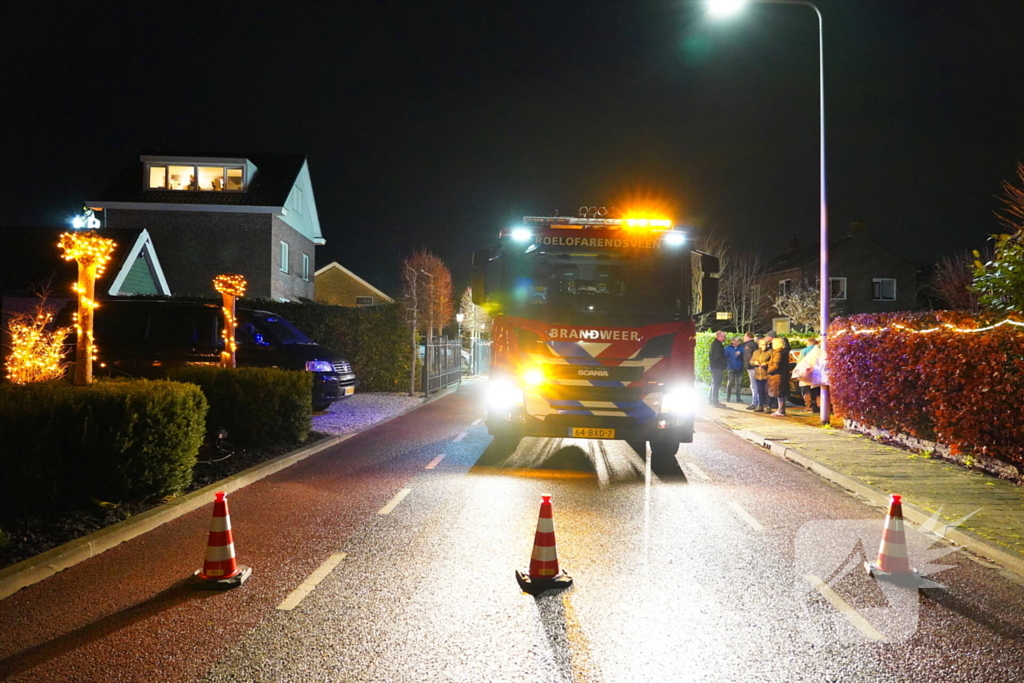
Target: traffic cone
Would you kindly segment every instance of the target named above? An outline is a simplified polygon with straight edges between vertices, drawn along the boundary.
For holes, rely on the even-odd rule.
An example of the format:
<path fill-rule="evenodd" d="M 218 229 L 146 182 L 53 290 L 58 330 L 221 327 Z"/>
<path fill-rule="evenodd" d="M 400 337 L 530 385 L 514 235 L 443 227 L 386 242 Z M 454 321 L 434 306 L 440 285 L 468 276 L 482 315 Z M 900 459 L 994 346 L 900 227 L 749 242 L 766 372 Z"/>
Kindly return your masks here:
<path fill-rule="evenodd" d="M 528 572 L 516 570 L 516 578 L 523 591 L 535 595 L 552 588 L 563 588 L 572 584 L 572 578 L 564 572 L 560 571 L 557 556 L 552 511 L 551 496 L 545 493 L 542 498 L 533 552 Z"/>
<path fill-rule="evenodd" d="M 217 492 L 214 504 L 213 516 L 203 568 L 193 573 L 194 586 L 202 588 L 228 588 L 240 585 L 251 575 L 253 569 L 236 564 L 235 552 L 226 496 L 226 492 Z"/>
<path fill-rule="evenodd" d="M 876 563 L 865 562 L 865 567 L 869 574 L 875 578 L 906 586 L 927 588 L 940 586 L 923 577 L 910 566 L 905 535 L 901 501 L 901 495 L 892 494 Z"/>

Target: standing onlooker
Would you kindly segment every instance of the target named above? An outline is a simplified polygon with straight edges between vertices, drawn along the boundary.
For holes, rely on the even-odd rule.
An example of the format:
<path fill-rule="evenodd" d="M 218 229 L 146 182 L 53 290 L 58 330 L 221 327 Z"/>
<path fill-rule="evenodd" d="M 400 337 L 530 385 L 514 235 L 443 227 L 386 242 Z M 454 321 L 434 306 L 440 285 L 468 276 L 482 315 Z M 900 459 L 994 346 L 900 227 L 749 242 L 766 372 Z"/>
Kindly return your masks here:
<path fill-rule="evenodd" d="M 751 363 L 754 352 L 758 350 L 758 343 L 755 339 L 753 333 L 747 332 L 744 336 L 744 340 L 742 345 L 743 353 L 743 366 L 747 373 L 752 396 L 751 402 L 746 410 L 754 410 L 759 406 L 758 394 L 756 388 L 756 368 Z"/>
<path fill-rule="evenodd" d="M 709 366 L 712 377 L 712 382 L 707 403 L 715 407 L 723 408 L 726 406 L 720 402 L 720 391 L 724 373 L 728 365 L 724 348 L 724 342 L 727 334 L 723 331 L 718 331 L 711 343 L 709 354 Z"/>
<path fill-rule="evenodd" d="M 772 352 L 769 345 L 769 337 L 760 337 L 757 342 L 758 347 L 752 355 L 750 365 L 754 368 L 756 392 L 758 404 L 754 411 L 764 413 L 770 412 L 768 392 L 768 368 Z"/>
<path fill-rule="evenodd" d="M 768 367 L 768 392 L 771 397 L 777 400 L 778 406 L 775 412 L 771 413 L 772 416 L 785 416 L 786 402 L 788 397 L 791 369 L 789 355 L 789 345 L 785 339 L 774 335 L 774 332 L 767 335 L 772 338 L 771 344 L 772 352 Z"/>
<path fill-rule="evenodd" d="M 806 381 L 801 375 L 798 379 L 801 395 L 804 401 L 805 409 L 810 412 L 817 411 L 820 394 L 820 386 L 814 386 L 812 382 L 807 380 Z M 808 340 L 808 344 L 800 353 L 798 357 L 798 361 L 803 361 L 806 357 L 813 368 L 813 361 L 818 350 L 818 338 L 812 338 Z"/>
<path fill-rule="evenodd" d="M 730 345 L 724 348 L 727 360 L 728 380 L 726 388 L 727 392 L 727 401 L 729 401 L 735 392 L 737 404 L 741 402 L 742 377 L 744 373 L 743 350 L 740 337 L 737 335 L 731 339 Z"/>

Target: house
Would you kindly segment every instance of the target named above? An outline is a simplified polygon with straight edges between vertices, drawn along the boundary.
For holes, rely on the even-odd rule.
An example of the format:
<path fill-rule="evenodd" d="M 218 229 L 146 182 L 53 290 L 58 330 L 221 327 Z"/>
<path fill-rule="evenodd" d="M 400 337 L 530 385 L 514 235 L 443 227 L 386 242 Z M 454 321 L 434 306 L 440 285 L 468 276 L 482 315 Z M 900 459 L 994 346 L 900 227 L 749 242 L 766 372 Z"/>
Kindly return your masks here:
<path fill-rule="evenodd" d="M 918 265 L 899 256 L 868 235 L 863 224 L 853 223 L 846 235 L 831 240 L 829 246 L 830 312 L 835 315 L 913 310 L 918 307 Z M 820 250 L 818 244 L 800 245 L 791 239 L 788 252 L 769 262 L 762 283 L 762 291 L 772 299 L 785 293 L 802 282 L 817 283 L 820 266 Z"/>
<path fill-rule="evenodd" d="M 384 303 L 393 303 L 394 299 L 336 262 L 333 262 L 315 272 L 316 296 L 316 302 L 347 306 L 369 306 Z"/>
<path fill-rule="evenodd" d="M 216 296 L 211 280 L 221 273 L 240 273 L 247 279 L 247 296 L 295 301 L 314 299 L 314 246 L 324 245 L 306 156 L 299 154 L 243 154 L 219 155 L 144 154 L 130 164 L 87 205 L 103 215 L 107 228 L 147 229 L 161 255 L 167 281 L 174 294 Z"/>
<path fill-rule="evenodd" d="M 0 308 L 3 312 L 3 327 L 7 324 L 10 314 L 32 310 L 39 301 L 39 294 L 46 292 L 49 306 L 60 309 L 78 298 L 71 288 L 78 276 L 76 262 L 64 260 L 58 244 L 61 233 L 68 232 L 68 228 L 0 228 Z M 170 289 L 150 234 L 146 229 L 101 229 L 101 235 L 113 239 L 117 245 L 105 270 L 96 283 L 96 299 L 137 295 L 171 295 Z"/>

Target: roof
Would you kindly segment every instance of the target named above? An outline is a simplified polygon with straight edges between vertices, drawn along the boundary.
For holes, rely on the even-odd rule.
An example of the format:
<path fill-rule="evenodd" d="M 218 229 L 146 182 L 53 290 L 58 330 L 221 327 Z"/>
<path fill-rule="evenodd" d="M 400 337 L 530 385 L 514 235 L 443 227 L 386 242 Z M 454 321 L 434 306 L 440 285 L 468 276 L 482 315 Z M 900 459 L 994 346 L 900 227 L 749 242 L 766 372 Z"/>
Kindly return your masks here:
<path fill-rule="evenodd" d="M 58 246 L 60 234 L 70 231 L 66 228 L 0 228 L 0 292 L 7 294 L 32 294 L 47 287 L 53 296 L 70 295 L 70 285 L 77 280 L 77 265 L 72 261 L 65 261 Z M 102 236 L 114 239 L 117 246 L 111 261 L 97 282 L 97 296 L 105 296 L 117 289 L 144 248 L 148 246 L 148 252 L 158 286 L 170 294 L 148 232 L 143 229 L 120 229 L 104 228 L 99 231 Z"/>
<path fill-rule="evenodd" d="M 207 152 L 192 154 L 177 152 L 146 152 L 141 156 L 158 156 L 164 158 L 185 158 L 207 161 L 214 159 L 234 160 L 246 159 L 252 162 L 257 169 L 245 192 L 199 192 L 168 190 L 147 190 L 143 188 L 143 160 L 139 157 L 127 166 L 94 198 L 89 200 L 87 204 L 102 207 L 110 203 L 173 204 L 223 206 L 283 207 L 306 160 L 306 155 L 295 153 L 236 153 L 214 154 Z"/>
<path fill-rule="evenodd" d="M 769 261 L 766 266 L 765 272 L 771 274 L 806 267 L 810 264 L 818 262 L 820 257 L 820 247 L 818 242 L 813 242 L 809 244 L 800 245 L 796 248 Z M 886 252 L 908 263 L 912 262 L 896 254 L 883 244 L 862 233 L 855 233 L 833 238 L 829 241 L 829 252 L 840 251 L 853 244 L 854 241 L 870 243 L 873 248 Z"/>
<path fill-rule="evenodd" d="M 336 269 L 357 281 L 387 301 L 393 303 L 394 299 L 354 273 L 336 262 L 333 262 L 315 271 L 314 277 L 318 276 L 332 269 Z"/>

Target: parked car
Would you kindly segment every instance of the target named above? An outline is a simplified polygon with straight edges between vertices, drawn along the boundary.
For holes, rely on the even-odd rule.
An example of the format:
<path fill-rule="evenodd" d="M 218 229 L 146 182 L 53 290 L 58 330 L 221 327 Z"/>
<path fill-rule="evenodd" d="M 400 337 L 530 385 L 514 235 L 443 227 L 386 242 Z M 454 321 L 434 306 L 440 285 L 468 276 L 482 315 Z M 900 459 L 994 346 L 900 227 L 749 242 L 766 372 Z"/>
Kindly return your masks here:
<path fill-rule="evenodd" d="M 218 364 L 224 344 L 221 334 L 223 319 L 221 308 L 213 304 L 158 300 L 110 300 L 102 302 L 95 319 L 98 371 L 109 375 L 157 378 L 178 367 L 199 364 Z M 350 363 L 338 354 L 316 344 L 285 318 L 268 311 L 239 309 L 236 313 L 238 319 L 236 360 L 239 367 L 274 367 L 290 370 L 305 370 L 313 373 L 312 406 L 314 410 L 325 410 L 330 404 L 353 394 L 358 383 Z"/>

